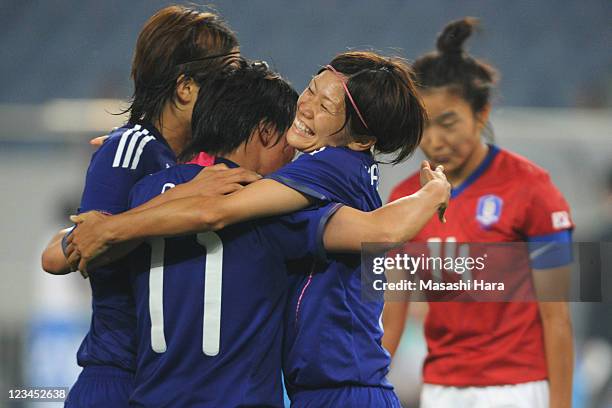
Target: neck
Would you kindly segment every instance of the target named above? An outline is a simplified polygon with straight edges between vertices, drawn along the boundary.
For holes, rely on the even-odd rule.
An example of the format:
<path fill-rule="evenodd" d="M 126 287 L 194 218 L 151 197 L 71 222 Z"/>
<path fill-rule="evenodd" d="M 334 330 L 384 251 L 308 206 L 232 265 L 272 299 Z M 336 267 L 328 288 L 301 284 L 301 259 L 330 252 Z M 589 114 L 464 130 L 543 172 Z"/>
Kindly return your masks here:
<path fill-rule="evenodd" d="M 191 137 L 190 123 L 184 119 L 183 119 L 174 105 L 166 104 L 159 119 L 153 123 L 153 124 L 163 136 L 166 141 L 174 153 L 178 156 L 183 151 Z"/>
<path fill-rule="evenodd" d="M 478 167 L 484 160 L 489 150 L 488 144 L 480 143 L 468 158 L 464 164 L 455 170 L 446 174 L 449 182 L 453 188 L 459 187 Z"/>
<path fill-rule="evenodd" d="M 250 153 L 248 143 L 246 147 L 243 143 L 237 149 L 230 153 L 221 156 L 222 157 L 235 163 L 241 167 L 252 171 L 259 172 L 260 167 L 259 154 Z"/>

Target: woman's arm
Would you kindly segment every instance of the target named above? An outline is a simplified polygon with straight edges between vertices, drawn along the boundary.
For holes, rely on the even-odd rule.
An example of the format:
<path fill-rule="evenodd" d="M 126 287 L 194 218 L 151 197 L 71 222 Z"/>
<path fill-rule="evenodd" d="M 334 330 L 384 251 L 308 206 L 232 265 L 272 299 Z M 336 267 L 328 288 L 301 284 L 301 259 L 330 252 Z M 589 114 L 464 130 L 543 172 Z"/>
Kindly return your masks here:
<path fill-rule="evenodd" d="M 78 226 L 69 238 L 69 242 L 74 244 L 78 249 L 81 260 L 80 265 L 84 265 L 107 250 L 109 246 L 118 243 L 154 237 L 179 235 L 220 229 L 228 225 L 251 219 L 290 213 L 307 207 L 310 203 L 308 198 L 301 193 L 273 180 L 261 180 L 247 186 L 230 195 L 210 197 L 206 196 L 195 196 L 168 201 L 153 207 L 144 208 L 138 207 L 127 212 L 113 216 L 101 217 L 95 211 L 71 217 Z M 162 195 L 171 193 L 171 190 Z"/>
<path fill-rule="evenodd" d="M 180 235 L 212 230 L 218 230 L 228 225 L 248 220 L 290 213 L 310 206 L 310 200 L 304 194 L 273 180 L 265 179 L 251 184 L 230 195 L 213 197 L 195 196 L 173 199 L 154 206 L 149 203 L 116 216 L 100 217 L 93 213 L 87 213 L 71 218 L 79 226 L 68 240 L 78 248 L 81 259 L 80 268 L 107 250 L 110 245 L 153 237 Z M 324 240 L 327 249 L 334 252 L 359 251 L 362 242 L 405 242 L 417 233 L 439 208 L 447 204 L 450 187 L 440 167 L 435 171 L 424 169 L 428 179 L 426 186 L 412 196 L 399 200 L 371 213 L 350 209 L 341 209 L 341 215 L 332 217 L 332 225 L 326 228 Z M 198 176 L 190 186 L 180 190 L 180 186 L 165 193 L 165 200 L 183 195 L 194 194 L 198 191 L 197 183 L 201 181 Z M 398 224 L 397 219 L 406 220 Z"/>
<path fill-rule="evenodd" d="M 533 269 L 533 280 L 539 304 L 540 315 L 543 329 L 544 343 L 547 365 L 550 400 L 550 408 L 571 408 L 574 353 L 573 355 L 573 337 L 571 319 L 568 304 L 565 300 L 569 299 L 571 275 L 571 266 L 565 265 L 557 267 L 542 269 Z"/>
<path fill-rule="evenodd" d="M 450 189 L 448 183 L 444 180 L 434 180 L 429 182 L 415 194 L 399 199 L 371 212 L 363 212 L 346 206 L 341 208 L 331 218 L 325 230 L 323 238 L 325 249 L 330 252 L 360 252 L 362 242 L 390 243 L 400 245 L 414 237 L 448 200 Z"/>
<path fill-rule="evenodd" d="M 61 243 L 64 236 L 70 229 L 69 227 L 58 232 L 51 240 L 43 252 L 41 258 L 41 262 L 43 270 L 51 274 L 61 275 L 70 273 L 71 271 L 70 266 L 63 252 Z"/>
<path fill-rule="evenodd" d="M 544 342 L 547 365 L 550 400 L 549 408 L 571 408 L 572 393 L 573 364 L 574 360 L 572 327 L 569 309 L 567 302 L 540 302 L 539 306 L 544 335 Z"/>
<path fill-rule="evenodd" d="M 382 345 L 391 355 L 393 357 L 399 345 L 405 326 L 408 315 L 409 302 L 391 301 L 393 302 L 385 302 L 383 312 L 383 320 L 384 334 L 382 340 Z"/>

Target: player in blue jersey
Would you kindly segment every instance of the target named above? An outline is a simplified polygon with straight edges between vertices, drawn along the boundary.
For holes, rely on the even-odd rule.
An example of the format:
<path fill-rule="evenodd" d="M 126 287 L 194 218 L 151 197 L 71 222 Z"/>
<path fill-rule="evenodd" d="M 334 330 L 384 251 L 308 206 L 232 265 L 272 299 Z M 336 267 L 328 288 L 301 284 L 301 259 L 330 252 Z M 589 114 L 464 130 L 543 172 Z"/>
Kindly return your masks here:
<path fill-rule="evenodd" d="M 302 258 L 311 254 L 318 226 L 335 210 L 334 204 L 322 208 L 273 219 L 242 223 L 219 231 L 179 237 L 153 240 L 130 255 L 134 294 L 137 306 L 138 326 L 138 361 L 131 405 L 145 407 L 283 407 L 281 364 L 282 321 L 287 292 L 286 260 Z M 201 92 L 194 113 L 194 139 L 184 155 L 190 156 L 202 150 L 216 154 L 218 161 L 234 168 L 239 165 L 263 174 L 272 172 L 291 160 L 295 151 L 287 145 L 284 134 L 293 121 L 297 93 L 283 80 L 261 64 L 251 63 L 208 82 Z M 189 181 L 201 171 L 203 167 L 193 164 L 183 164 L 157 173 L 142 180 L 131 191 L 130 207 L 136 207 L 175 186 Z"/>
<path fill-rule="evenodd" d="M 110 137 L 93 156 L 88 171 L 79 211 L 99 210 L 112 215 L 127 210 L 129 192 L 135 183 L 146 175 L 174 165 L 177 157 L 190 138 L 191 112 L 199 90 L 209 74 L 221 69 L 226 60 L 217 56 L 230 57 L 237 53 L 238 43 L 233 33 L 214 15 L 179 6 L 164 8 L 149 19 L 138 37 L 132 67 L 132 78 L 134 82 L 134 95 L 129 109 L 130 117 L 127 124 L 113 131 Z M 129 280 L 124 272 L 125 263 L 117 262 L 98 269 L 90 280 L 92 291 L 92 317 L 90 329 L 77 354 L 77 362 L 84 369 L 70 392 L 66 405 L 72 407 L 125 407 L 131 390 L 135 365 L 135 311 Z M 61 249 L 61 234 L 52 242 L 43 255 L 43 269 L 53 273 L 67 273 L 69 269 Z"/>
<path fill-rule="evenodd" d="M 339 55 L 315 77 L 299 98 L 296 117 L 287 137 L 289 144 L 308 153 L 264 180 L 253 183 L 237 193 L 212 200 L 196 196 L 200 177 L 177 187 L 148 203 L 146 208 L 109 218 L 94 212 L 76 218 L 82 228 L 72 240 L 82 253 L 81 267 L 114 243 L 151 236 L 164 236 L 222 228 L 226 225 L 252 218 L 285 213 L 334 201 L 347 205 L 338 210 L 325 230 L 324 241 L 326 249 L 337 252 L 359 250 L 362 241 L 403 241 L 416 233 L 444 201 L 428 201 L 425 190 L 446 187 L 445 182 L 427 184 L 411 201 L 403 200 L 369 213 L 361 213 L 357 210 L 373 210 L 381 205 L 377 192 L 378 170 L 370 151 L 372 147 L 382 153 L 396 153 L 394 163 L 406 157 L 417 147 L 421 136 L 425 113 L 414 89 L 409 69 L 401 60 L 385 58 L 368 52 L 352 52 Z M 390 356 L 381 346 L 382 329 L 379 324 L 382 302 L 363 303 L 360 299 L 359 255 L 343 255 L 317 264 L 290 291 L 287 315 L 284 367 L 293 406 L 337 407 L 342 406 L 394 407 L 400 404 L 386 378 Z M 442 173 L 432 171 L 425 166 L 424 174 Z M 352 216 L 359 216 L 359 221 L 351 225 Z M 375 231 L 370 236 L 363 231 Z"/>

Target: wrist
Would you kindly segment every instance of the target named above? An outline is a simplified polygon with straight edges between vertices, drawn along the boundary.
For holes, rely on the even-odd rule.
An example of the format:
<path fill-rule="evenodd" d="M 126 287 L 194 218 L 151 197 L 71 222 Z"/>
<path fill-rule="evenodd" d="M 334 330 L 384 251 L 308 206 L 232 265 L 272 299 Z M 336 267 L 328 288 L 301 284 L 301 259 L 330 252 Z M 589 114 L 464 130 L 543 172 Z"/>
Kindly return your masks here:
<path fill-rule="evenodd" d="M 121 215 L 115 215 L 107 217 L 104 222 L 102 231 L 101 236 L 105 243 L 110 244 L 116 244 L 124 241 L 128 239 L 125 235 L 128 231 L 122 227 L 127 224 L 122 222 L 121 221 Z"/>
<path fill-rule="evenodd" d="M 428 182 L 422 189 L 435 201 L 436 208 L 442 205 L 446 202 L 447 191 L 448 187 L 447 185 L 448 183 L 442 180 L 435 179 Z"/>

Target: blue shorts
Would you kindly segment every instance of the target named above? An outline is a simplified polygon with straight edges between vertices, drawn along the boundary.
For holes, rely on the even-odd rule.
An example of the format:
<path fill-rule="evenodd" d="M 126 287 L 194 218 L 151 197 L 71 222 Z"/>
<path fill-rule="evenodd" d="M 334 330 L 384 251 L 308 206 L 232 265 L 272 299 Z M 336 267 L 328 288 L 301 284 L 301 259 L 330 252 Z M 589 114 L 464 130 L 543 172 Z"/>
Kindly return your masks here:
<path fill-rule="evenodd" d="M 343 387 L 313 390 L 301 390 L 292 394 L 291 404 L 291 408 L 337 408 L 341 407 L 360 408 L 402 408 L 399 400 L 392 389 L 380 387 L 348 386 Z"/>
<path fill-rule="evenodd" d="M 64 406 L 66 408 L 127 408 L 129 405 L 128 401 L 133 389 L 134 379 L 133 373 L 127 371 L 119 368 L 106 366 L 88 366 L 83 368 L 76 382 L 70 390 Z"/>

